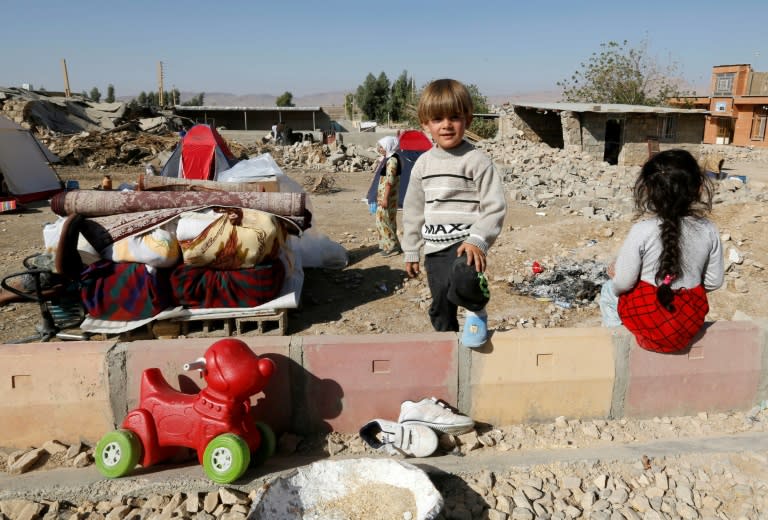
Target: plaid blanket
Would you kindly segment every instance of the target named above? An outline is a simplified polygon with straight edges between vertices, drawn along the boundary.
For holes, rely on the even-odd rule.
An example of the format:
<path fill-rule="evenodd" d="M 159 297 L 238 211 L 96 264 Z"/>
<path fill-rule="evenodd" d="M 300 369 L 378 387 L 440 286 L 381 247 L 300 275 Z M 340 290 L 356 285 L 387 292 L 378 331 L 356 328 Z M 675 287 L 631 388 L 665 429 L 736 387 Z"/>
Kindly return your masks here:
<path fill-rule="evenodd" d="M 256 307 L 275 299 L 279 294 L 285 278 L 285 269 L 281 260 L 275 260 L 268 263 L 263 263 L 252 268 L 229 270 L 216 270 L 205 267 L 195 267 L 183 264 L 175 268 L 171 274 L 171 283 L 176 304 L 192 308 L 241 308 Z"/>
<path fill-rule="evenodd" d="M 126 321 L 150 318 L 164 310 L 172 304 L 168 270 L 148 268 L 147 264 L 130 262 L 124 263 L 117 263 L 106 260 L 102 260 L 88 266 L 81 274 L 81 299 L 89 317 L 106 320 Z"/>
<path fill-rule="evenodd" d="M 656 287 L 641 280 L 633 290 L 619 296 L 618 311 L 623 325 L 635 335 L 638 345 L 647 350 L 664 353 L 675 353 L 685 350 L 702 327 L 706 316 L 709 310 L 706 292 L 701 285 L 691 289 L 681 289 L 674 291 L 673 305 L 675 310 L 671 312 L 659 304 L 656 295 Z"/>

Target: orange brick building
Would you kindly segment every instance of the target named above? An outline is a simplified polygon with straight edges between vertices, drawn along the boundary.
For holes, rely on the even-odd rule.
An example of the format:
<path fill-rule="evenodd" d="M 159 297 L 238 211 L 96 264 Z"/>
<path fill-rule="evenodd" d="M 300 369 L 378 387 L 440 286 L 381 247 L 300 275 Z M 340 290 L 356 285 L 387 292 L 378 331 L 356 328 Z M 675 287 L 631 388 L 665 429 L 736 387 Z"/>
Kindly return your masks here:
<path fill-rule="evenodd" d="M 740 146 L 768 147 L 768 72 L 754 72 L 749 64 L 713 66 L 709 97 L 687 97 L 674 100 L 671 104 L 706 109 L 710 112 L 706 117 L 703 143 L 712 144 L 730 144 Z"/>

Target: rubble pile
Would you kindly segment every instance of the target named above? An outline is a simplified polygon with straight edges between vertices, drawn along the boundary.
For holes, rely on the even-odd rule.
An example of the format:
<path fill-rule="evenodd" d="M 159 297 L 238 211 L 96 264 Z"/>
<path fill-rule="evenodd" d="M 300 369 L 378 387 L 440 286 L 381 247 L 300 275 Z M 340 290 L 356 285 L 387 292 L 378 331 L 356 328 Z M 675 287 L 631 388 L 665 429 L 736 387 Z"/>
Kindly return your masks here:
<path fill-rule="evenodd" d="M 172 152 L 178 143 L 178 136 L 174 134 L 163 136 L 129 130 L 110 132 L 83 132 L 70 136 L 51 136 L 39 138 L 51 151 L 59 157 L 62 165 L 81 165 L 92 169 L 116 165 L 138 165 L 149 162 L 162 152 Z"/>
<path fill-rule="evenodd" d="M 594 158 L 589 153 L 555 148 L 518 137 L 512 137 L 501 140 L 494 139 L 480 142 L 476 145 L 490 155 L 502 176 L 509 200 L 529 205 L 540 210 L 556 211 L 563 215 L 577 214 L 593 220 L 606 222 L 629 219 L 634 215 L 632 188 L 640 169 L 636 166 L 615 166 Z M 768 187 L 761 183 L 744 183 L 738 180 L 729 179 L 715 182 L 716 194 L 713 203 L 740 203 L 768 200 Z M 739 152 L 757 161 L 767 150 L 735 152 L 730 158 L 726 155 L 726 165 Z"/>
<path fill-rule="evenodd" d="M 120 102 L 108 103 L 91 102 L 80 95 L 66 97 L 62 94 L 33 92 L 25 89 L 0 87 L 0 113 L 36 134 L 72 134 L 82 132 L 94 132 L 114 129 L 126 121 L 126 105 Z"/>
<path fill-rule="evenodd" d="M 755 148 L 726 145 L 710 145 L 704 144 L 700 146 L 702 155 L 713 154 L 719 154 L 724 160 L 724 167 L 727 168 L 729 163 L 737 161 L 754 162 L 762 162 L 768 160 L 768 149 L 762 148 Z"/>
<path fill-rule="evenodd" d="M 259 145 L 249 150 L 249 153 L 255 150 L 259 153 L 270 152 L 280 165 L 287 168 L 296 168 L 315 169 L 330 172 L 358 172 L 371 171 L 376 157 L 375 151 L 354 145 L 349 146 L 320 144 L 306 141 L 295 143 L 289 146 Z"/>

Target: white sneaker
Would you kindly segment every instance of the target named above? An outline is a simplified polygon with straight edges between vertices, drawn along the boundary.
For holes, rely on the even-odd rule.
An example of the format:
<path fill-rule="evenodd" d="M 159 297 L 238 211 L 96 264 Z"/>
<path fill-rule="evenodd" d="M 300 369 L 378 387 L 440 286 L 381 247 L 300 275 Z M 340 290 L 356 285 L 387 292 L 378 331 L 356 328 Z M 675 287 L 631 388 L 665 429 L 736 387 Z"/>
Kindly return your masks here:
<path fill-rule="evenodd" d="M 400 415 L 398 420 L 401 424 L 416 425 L 423 425 L 440 432 L 455 435 L 466 433 L 474 429 L 474 422 L 471 418 L 461 414 L 447 403 L 434 397 L 430 397 L 417 402 L 409 401 L 402 402 Z"/>
<path fill-rule="evenodd" d="M 374 449 L 385 449 L 391 447 L 395 448 L 405 455 L 422 458 L 430 456 L 436 451 L 438 444 L 438 438 L 435 432 L 428 427 L 416 424 L 402 424 L 381 419 L 376 419 L 364 425 L 359 432 L 361 438 Z"/>

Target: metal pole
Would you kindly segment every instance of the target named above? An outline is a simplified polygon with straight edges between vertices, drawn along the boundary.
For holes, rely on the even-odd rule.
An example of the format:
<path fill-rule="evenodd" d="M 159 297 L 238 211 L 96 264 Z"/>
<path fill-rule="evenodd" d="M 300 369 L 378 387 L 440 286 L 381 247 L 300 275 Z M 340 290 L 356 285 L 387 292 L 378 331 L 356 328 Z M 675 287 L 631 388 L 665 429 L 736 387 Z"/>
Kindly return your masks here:
<path fill-rule="evenodd" d="M 62 62 L 62 66 L 64 79 L 64 89 L 65 97 L 69 98 L 71 95 L 67 67 L 65 58 L 60 61 Z"/>
<path fill-rule="evenodd" d="M 164 106 L 164 94 L 163 89 L 164 91 L 163 78 L 163 64 L 161 60 L 158 64 L 158 71 L 159 91 L 159 95 L 158 97 L 160 109 Z"/>

